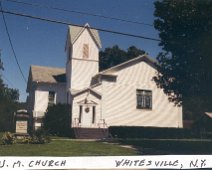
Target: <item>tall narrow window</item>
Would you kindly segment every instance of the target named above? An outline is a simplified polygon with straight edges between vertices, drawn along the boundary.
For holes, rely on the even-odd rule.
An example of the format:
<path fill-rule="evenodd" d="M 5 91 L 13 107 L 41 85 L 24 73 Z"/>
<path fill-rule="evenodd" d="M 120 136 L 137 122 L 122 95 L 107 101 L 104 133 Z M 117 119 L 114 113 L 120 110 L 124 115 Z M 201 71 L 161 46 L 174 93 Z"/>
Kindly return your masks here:
<path fill-rule="evenodd" d="M 92 119 L 92 124 L 96 123 L 95 122 L 96 116 L 96 106 L 93 106 Z"/>
<path fill-rule="evenodd" d="M 89 45 L 87 44 L 83 44 L 83 58 L 85 59 L 89 58 Z"/>
<path fill-rule="evenodd" d="M 137 108 L 140 109 L 152 109 L 152 91 L 148 90 L 138 90 L 136 91 L 137 95 L 136 93 L 137 97 Z"/>
<path fill-rule="evenodd" d="M 80 105 L 79 108 L 79 123 L 81 123 L 82 117 L 82 105 Z"/>
<path fill-rule="evenodd" d="M 49 91 L 48 102 L 49 107 L 50 106 L 55 104 L 55 99 L 56 93 L 53 91 Z"/>

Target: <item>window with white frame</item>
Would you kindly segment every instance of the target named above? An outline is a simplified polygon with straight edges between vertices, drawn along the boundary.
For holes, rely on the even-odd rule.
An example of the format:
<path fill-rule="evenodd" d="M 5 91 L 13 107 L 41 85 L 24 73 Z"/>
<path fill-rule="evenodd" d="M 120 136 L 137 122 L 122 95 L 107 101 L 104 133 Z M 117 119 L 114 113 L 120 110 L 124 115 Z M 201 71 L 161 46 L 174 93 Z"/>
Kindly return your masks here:
<path fill-rule="evenodd" d="M 150 90 L 142 90 L 138 89 L 136 90 L 137 102 L 137 109 L 152 109 L 152 91 Z"/>
<path fill-rule="evenodd" d="M 53 91 L 49 91 L 48 101 L 48 105 L 50 105 L 50 106 L 55 104 L 56 102 L 56 93 Z"/>

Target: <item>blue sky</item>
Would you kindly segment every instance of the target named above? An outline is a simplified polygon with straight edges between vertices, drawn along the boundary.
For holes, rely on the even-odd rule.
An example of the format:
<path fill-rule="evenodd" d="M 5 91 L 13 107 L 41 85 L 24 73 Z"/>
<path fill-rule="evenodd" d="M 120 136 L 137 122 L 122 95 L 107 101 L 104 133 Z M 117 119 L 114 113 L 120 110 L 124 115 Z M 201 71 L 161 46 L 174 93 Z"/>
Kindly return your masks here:
<path fill-rule="evenodd" d="M 66 57 L 64 49 L 67 31 L 68 26 L 50 23 L 32 19 L 5 14 L 6 20 L 13 45 L 20 65 L 26 78 L 28 78 L 30 65 L 39 65 L 57 67 L 65 67 L 65 63 Z M 154 20 L 154 0 L 18 0 L 25 2 L 33 3 L 71 10 L 79 11 L 112 17 L 121 18 L 127 20 L 153 24 Z M 154 38 L 158 38 L 158 33 L 153 27 L 117 21 L 73 13 L 62 12 L 49 9 L 29 6 L 4 0 L 2 3 L 4 10 L 7 10 L 19 13 L 23 13 L 36 16 L 58 20 L 83 25 L 88 22 L 91 27 L 96 27 L 106 29 Z M 2 51 L 2 58 L 5 69 L 3 73 L 5 83 L 10 87 L 19 89 L 20 95 L 20 101 L 25 101 L 27 96 L 26 89 L 26 85 L 19 71 L 11 50 L 1 14 L 0 19 L 0 48 Z M 120 48 L 125 49 L 132 45 L 144 50 L 152 57 L 155 58 L 161 49 L 158 45 L 158 42 L 130 37 L 122 36 L 108 33 L 100 32 L 103 49 L 117 44 Z"/>

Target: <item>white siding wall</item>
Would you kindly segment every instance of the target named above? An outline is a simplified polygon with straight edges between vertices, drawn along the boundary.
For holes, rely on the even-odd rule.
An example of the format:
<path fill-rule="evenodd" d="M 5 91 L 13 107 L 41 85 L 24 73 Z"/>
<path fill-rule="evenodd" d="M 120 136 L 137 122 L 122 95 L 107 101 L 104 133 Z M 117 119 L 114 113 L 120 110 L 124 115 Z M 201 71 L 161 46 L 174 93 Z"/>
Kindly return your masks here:
<path fill-rule="evenodd" d="M 48 106 L 48 91 L 46 91 L 36 90 L 35 93 L 35 103 L 34 108 L 33 117 L 43 117 L 45 112 L 46 112 L 46 110 Z"/>
<path fill-rule="evenodd" d="M 83 57 L 83 44 L 89 44 L 89 58 L 90 60 L 94 60 L 98 61 L 99 60 L 98 56 L 99 52 L 99 50 L 94 40 L 91 36 L 88 30 L 86 28 L 83 32 L 78 38 L 73 45 L 72 52 L 73 53 L 72 56 L 74 58 L 82 59 Z"/>
<path fill-rule="evenodd" d="M 71 85 L 72 89 L 83 89 L 90 86 L 91 78 L 93 75 L 97 74 L 97 68 L 98 70 L 97 63 L 95 62 L 87 61 L 83 61 L 73 60 L 72 63 L 73 66 L 72 71 L 72 78 Z"/>
<path fill-rule="evenodd" d="M 92 88 L 94 90 L 100 94 L 102 93 L 102 86 L 100 84 Z"/>
<path fill-rule="evenodd" d="M 39 91 L 54 91 L 56 94 L 56 104 L 61 103 L 65 103 L 67 102 L 66 93 L 66 84 L 64 83 L 59 83 L 55 84 L 42 84 L 38 85 L 36 90 Z"/>
<path fill-rule="evenodd" d="M 64 84 L 38 84 L 36 89 L 35 92 L 35 97 L 34 110 L 33 117 L 42 117 L 46 111 L 48 106 L 48 101 L 49 91 L 54 91 L 56 94 L 56 104 L 61 103 L 66 103 L 66 85 Z"/>
<path fill-rule="evenodd" d="M 68 64 L 71 68 L 72 69 L 67 69 L 70 73 L 71 71 L 71 80 L 69 77 L 69 81 L 71 81 L 71 86 L 72 89 L 82 89 L 88 87 L 89 87 L 91 81 L 91 77 L 98 73 L 98 58 L 99 50 L 97 46 L 91 36 L 88 30 L 84 30 L 84 31 L 76 41 L 73 45 L 72 52 L 72 65 Z M 87 59 L 83 59 L 83 44 L 89 44 L 89 58 Z"/>
<path fill-rule="evenodd" d="M 32 112 L 34 108 L 35 94 L 35 93 L 34 89 L 31 88 L 29 92 L 27 103 L 27 109 L 28 113 L 32 113 Z"/>
<path fill-rule="evenodd" d="M 150 66 L 144 62 L 140 62 L 140 63 L 130 67 L 128 67 L 116 73 L 117 75 L 117 82 L 113 83 L 104 81 L 102 85 L 103 91 L 102 90 L 103 95 L 102 97 L 103 117 L 108 125 L 109 126 L 117 125 L 137 126 L 146 126 L 169 127 L 182 127 L 182 108 L 176 107 L 168 101 L 168 97 L 164 94 L 162 89 L 158 89 L 152 78 L 155 74 L 155 69 Z M 152 110 L 142 109 L 136 109 L 136 89 L 152 90 Z"/>
<path fill-rule="evenodd" d="M 70 88 L 71 80 L 71 64 L 70 59 L 68 62 L 67 60 L 66 67 L 66 87 L 67 91 L 71 89 L 68 88 Z"/>

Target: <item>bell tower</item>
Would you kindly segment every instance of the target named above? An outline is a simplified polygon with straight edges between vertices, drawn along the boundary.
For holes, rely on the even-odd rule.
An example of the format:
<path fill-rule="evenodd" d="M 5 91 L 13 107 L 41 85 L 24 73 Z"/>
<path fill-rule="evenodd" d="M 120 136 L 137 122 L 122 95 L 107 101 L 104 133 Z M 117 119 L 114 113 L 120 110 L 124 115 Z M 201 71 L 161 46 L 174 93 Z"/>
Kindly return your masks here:
<path fill-rule="evenodd" d="M 87 24 L 83 27 L 73 26 L 69 26 L 66 43 L 66 48 L 65 48 L 67 55 L 66 69 L 67 91 L 69 92 L 81 90 L 90 86 L 91 78 L 99 72 L 99 51 L 101 47 L 101 42 L 99 36 L 98 31 L 94 29 L 91 29 L 89 25 Z"/>

